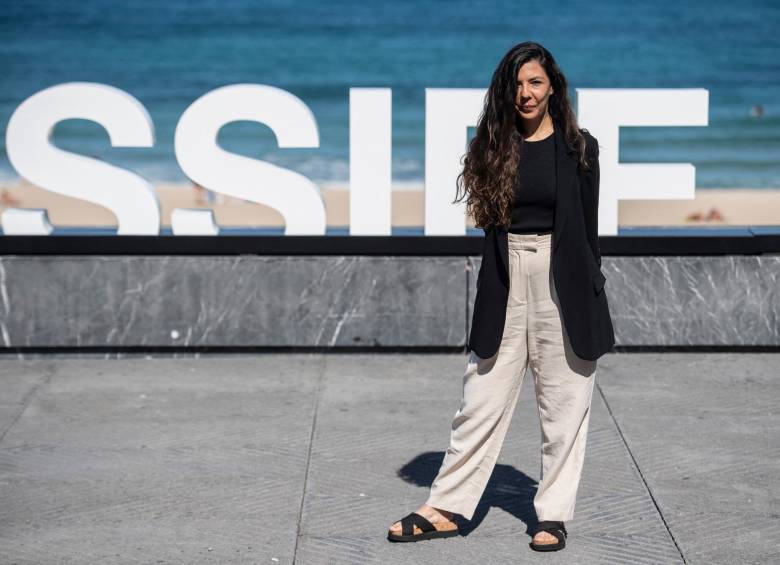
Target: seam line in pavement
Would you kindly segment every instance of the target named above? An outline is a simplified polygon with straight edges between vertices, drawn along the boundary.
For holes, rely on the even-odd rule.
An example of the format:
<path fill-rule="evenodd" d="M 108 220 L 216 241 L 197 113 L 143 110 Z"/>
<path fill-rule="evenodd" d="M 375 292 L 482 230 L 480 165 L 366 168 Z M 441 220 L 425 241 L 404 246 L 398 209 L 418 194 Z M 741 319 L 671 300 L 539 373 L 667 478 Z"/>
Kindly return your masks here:
<path fill-rule="evenodd" d="M 327 354 L 322 355 L 323 363 L 317 381 L 314 398 L 314 405 L 305 468 L 303 489 L 297 519 L 295 543 L 293 553 L 292 564 L 295 565 L 297 558 L 298 545 L 302 535 L 301 527 L 302 523 L 302 518 L 307 492 L 312 451 L 315 432 L 320 401 L 320 397 L 328 360 Z"/>
<path fill-rule="evenodd" d="M 655 508 L 679 554 L 684 563 L 687 564 L 687 561 L 670 528 L 662 513 L 660 508 L 654 496 L 628 443 L 607 400 L 602 388 L 597 381 L 595 384 L 607 410 L 630 457 Z"/>
<path fill-rule="evenodd" d="M 48 385 L 55 371 L 52 365 L 46 366 L 44 377 L 40 382 L 35 384 L 22 400 L 21 407 L 11 421 L 0 433 L 0 445 L 8 433 L 15 425 L 32 401 L 33 397 L 43 388 Z"/>

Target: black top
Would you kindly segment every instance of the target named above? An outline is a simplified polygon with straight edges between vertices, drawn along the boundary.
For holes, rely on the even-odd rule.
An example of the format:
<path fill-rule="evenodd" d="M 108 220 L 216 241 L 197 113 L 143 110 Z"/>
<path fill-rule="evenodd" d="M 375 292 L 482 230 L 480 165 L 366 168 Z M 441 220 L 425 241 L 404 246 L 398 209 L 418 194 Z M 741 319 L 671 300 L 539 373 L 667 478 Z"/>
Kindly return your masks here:
<path fill-rule="evenodd" d="M 512 212 L 512 220 L 508 230 L 511 233 L 541 233 L 552 232 L 554 223 L 555 191 L 555 147 L 554 133 L 541 140 L 523 142 L 518 170 L 515 181 L 515 197 Z"/>

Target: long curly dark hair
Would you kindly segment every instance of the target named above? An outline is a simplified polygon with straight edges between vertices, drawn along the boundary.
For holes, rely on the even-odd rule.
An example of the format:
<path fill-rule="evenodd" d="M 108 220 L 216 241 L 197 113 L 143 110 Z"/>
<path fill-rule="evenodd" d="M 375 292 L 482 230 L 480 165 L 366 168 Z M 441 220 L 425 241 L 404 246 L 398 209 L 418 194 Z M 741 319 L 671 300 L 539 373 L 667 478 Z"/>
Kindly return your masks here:
<path fill-rule="evenodd" d="M 491 225 L 509 226 L 514 196 L 514 183 L 523 142 L 520 125 L 521 118 L 516 113 L 517 74 L 520 68 L 528 61 L 535 60 L 543 67 L 551 83 L 554 92 L 549 98 L 548 107 L 555 129 L 560 128 L 569 144 L 579 151 L 579 166 L 587 171 L 586 150 L 586 140 L 579 128 L 568 97 L 567 81 L 550 52 L 537 42 L 522 42 L 512 47 L 505 55 L 494 72 L 476 128 L 476 134 L 469 143 L 468 151 L 461 161 L 465 167 L 456 179 L 457 187 L 455 203 L 467 197 L 467 212 L 473 219 L 476 227 L 485 228 Z"/>

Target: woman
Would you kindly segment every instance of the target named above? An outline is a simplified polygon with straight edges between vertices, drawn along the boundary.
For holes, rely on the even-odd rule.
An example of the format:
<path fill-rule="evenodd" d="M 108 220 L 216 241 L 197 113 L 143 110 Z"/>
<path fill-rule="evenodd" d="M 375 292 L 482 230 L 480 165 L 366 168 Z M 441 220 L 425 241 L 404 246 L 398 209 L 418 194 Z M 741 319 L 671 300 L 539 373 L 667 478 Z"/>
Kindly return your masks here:
<path fill-rule="evenodd" d="M 450 444 L 425 504 L 390 527 L 388 540 L 411 541 L 458 535 L 454 513 L 470 520 L 492 472 L 512 416 L 526 368 L 532 368 L 542 434 L 540 482 L 533 502 L 538 519 L 530 546 L 539 552 L 563 549 L 567 532 L 564 523 L 572 518 L 582 470 L 597 358 L 614 346 L 614 335 L 605 292 L 597 233 L 599 172 L 597 139 L 578 127 L 567 96 L 567 81 L 549 51 L 535 42 L 518 43 L 505 55 L 493 75 L 475 137 L 471 141 L 458 182 L 466 187 L 468 212 L 485 232 L 482 261 L 478 277 L 461 405 L 453 418 Z"/>

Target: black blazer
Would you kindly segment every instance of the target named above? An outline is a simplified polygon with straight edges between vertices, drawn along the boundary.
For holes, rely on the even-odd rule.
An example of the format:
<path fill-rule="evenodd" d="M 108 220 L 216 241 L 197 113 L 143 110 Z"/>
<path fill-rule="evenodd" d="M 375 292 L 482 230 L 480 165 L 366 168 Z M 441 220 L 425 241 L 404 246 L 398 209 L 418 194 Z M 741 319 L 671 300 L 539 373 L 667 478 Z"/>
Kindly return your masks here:
<path fill-rule="evenodd" d="M 564 325 L 574 352 L 582 359 L 595 360 L 614 346 L 614 333 L 604 284 L 606 279 L 602 272 L 597 225 L 599 189 L 598 141 L 586 130 L 581 130 L 587 141 L 586 154 L 591 171 L 579 171 L 576 150 L 565 141 L 562 127 L 556 122 L 554 126 L 555 148 L 556 192 L 551 257 L 554 284 L 559 297 Z M 477 293 L 475 299 L 468 348 L 482 358 L 489 358 L 498 352 L 506 319 L 506 308 L 509 292 L 508 230 L 501 226 L 485 227 L 482 260 L 477 279 Z"/>

